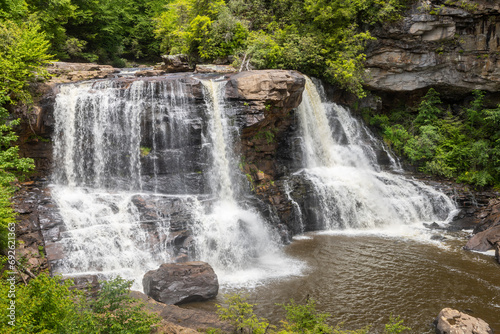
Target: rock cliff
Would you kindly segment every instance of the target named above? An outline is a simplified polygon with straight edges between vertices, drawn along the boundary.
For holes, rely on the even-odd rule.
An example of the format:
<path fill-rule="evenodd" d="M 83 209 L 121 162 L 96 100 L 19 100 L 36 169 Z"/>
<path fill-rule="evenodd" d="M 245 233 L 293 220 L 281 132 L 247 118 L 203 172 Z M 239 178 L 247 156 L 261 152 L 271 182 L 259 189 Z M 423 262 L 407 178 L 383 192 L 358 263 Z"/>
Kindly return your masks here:
<path fill-rule="evenodd" d="M 500 6 L 497 2 L 484 0 L 478 1 L 457 1 L 426 0 L 414 2 L 401 21 L 387 24 L 374 30 L 377 40 L 369 45 L 366 62 L 367 71 L 366 88 L 375 91 L 406 92 L 432 87 L 446 91 L 450 95 L 456 96 L 477 89 L 493 92 L 500 90 L 500 10 Z"/>

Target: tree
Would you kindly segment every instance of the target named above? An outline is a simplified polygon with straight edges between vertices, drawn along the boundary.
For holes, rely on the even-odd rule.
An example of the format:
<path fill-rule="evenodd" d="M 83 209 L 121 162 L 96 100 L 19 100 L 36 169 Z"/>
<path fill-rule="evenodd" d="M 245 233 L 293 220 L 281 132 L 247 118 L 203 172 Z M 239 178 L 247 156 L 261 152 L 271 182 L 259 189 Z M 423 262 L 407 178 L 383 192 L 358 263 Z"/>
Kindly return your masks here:
<path fill-rule="evenodd" d="M 4 249 L 6 240 L 7 226 L 14 221 L 14 213 L 7 198 L 13 193 L 14 189 L 12 185 L 16 179 L 34 168 L 33 160 L 28 158 L 21 158 L 18 153 L 18 147 L 12 144 L 18 139 L 12 128 L 20 124 L 20 120 L 12 117 L 6 108 L 19 102 L 29 104 L 32 100 L 28 87 L 29 83 L 35 80 L 48 77 L 48 73 L 43 66 L 51 60 L 51 56 L 47 52 L 49 46 L 44 34 L 40 32 L 39 25 L 31 21 L 19 23 L 9 20 L 0 20 L 0 27 L 0 78 L 0 190 L 2 194 L 0 201 L 0 248 Z"/>

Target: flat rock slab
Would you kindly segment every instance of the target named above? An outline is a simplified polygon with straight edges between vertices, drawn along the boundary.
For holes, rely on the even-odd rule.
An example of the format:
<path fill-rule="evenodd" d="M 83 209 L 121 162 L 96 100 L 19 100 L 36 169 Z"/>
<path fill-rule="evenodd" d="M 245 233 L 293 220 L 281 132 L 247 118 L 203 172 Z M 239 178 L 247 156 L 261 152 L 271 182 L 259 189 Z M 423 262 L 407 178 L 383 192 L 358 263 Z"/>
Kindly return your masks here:
<path fill-rule="evenodd" d="M 436 332 L 439 334 L 493 334 L 494 332 L 484 320 L 477 318 L 450 308 L 443 308 L 436 319 Z"/>
<path fill-rule="evenodd" d="M 163 264 L 156 270 L 147 271 L 143 278 L 143 285 L 145 294 L 157 301 L 167 304 L 178 304 L 190 302 L 207 300 L 217 296 L 219 286 L 217 277 L 214 271 L 210 265 L 204 262 L 186 262 L 184 263 L 175 263 Z"/>
<path fill-rule="evenodd" d="M 187 334 L 197 333 L 216 328 L 222 330 L 223 333 L 228 333 L 233 332 L 233 327 L 228 323 L 221 321 L 216 313 L 204 310 L 194 309 L 187 309 L 172 305 L 167 305 L 156 301 L 141 292 L 135 291 L 131 291 L 130 296 L 135 299 L 142 300 L 146 305 L 146 310 L 156 313 L 162 318 L 162 322 L 157 329 L 156 333 Z"/>

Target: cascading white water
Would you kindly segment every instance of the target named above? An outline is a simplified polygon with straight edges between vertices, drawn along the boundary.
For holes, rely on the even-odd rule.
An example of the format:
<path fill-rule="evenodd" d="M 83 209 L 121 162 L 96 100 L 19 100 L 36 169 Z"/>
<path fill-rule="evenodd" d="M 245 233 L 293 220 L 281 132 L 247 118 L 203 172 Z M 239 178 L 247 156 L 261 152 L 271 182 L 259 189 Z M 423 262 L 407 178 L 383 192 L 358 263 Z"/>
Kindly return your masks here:
<path fill-rule="evenodd" d="M 255 210 L 241 207 L 236 199 L 244 187 L 240 183 L 232 146 L 234 129 L 226 116 L 221 82 L 204 81 L 205 106 L 196 103 L 193 97 L 186 92 L 186 86 L 180 80 L 106 80 L 61 86 L 55 105 L 54 168 L 52 195 L 59 209 L 65 229 L 55 244 L 62 249 L 64 257 L 53 264 L 54 271 L 67 275 L 97 274 L 103 277 L 121 276 L 135 281 L 134 288 L 140 289 L 143 274 L 148 270 L 157 268 L 161 263 L 172 262 L 177 255 L 186 254 L 193 260 L 205 260 L 213 266 L 223 284 L 244 284 L 265 278 L 285 275 L 296 272 L 300 268 L 280 254 L 277 236 Z M 178 239 L 191 231 L 194 245 Z"/>
<path fill-rule="evenodd" d="M 301 265 L 283 256 L 279 249 L 279 238 L 276 232 L 271 229 L 266 222 L 255 209 L 241 206 L 237 201 L 237 197 L 244 187 L 239 184 L 243 179 L 237 174 L 238 168 L 237 163 L 239 159 L 235 156 L 233 143 L 237 141 L 237 129 L 231 127 L 225 111 L 224 90 L 225 82 L 209 80 L 203 82 L 209 112 L 207 116 L 208 122 L 213 163 L 210 172 L 210 178 L 211 186 L 217 196 L 217 200 L 209 212 L 198 211 L 197 219 L 199 223 L 194 227 L 198 256 L 202 260 L 212 264 L 224 283 L 231 285 L 260 281 L 264 278 L 280 277 L 300 272 Z"/>
<path fill-rule="evenodd" d="M 316 213 L 321 227 L 325 229 L 365 228 L 433 221 L 444 221 L 456 207 L 448 197 L 432 188 L 414 180 L 383 171 L 379 168 L 373 148 L 375 139 L 363 125 L 352 117 L 346 109 L 332 102 L 325 102 L 321 95 L 322 87 L 318 88 L 308 77 L 302 103 L 297 110 L 303 142 L 303 151 L 305 168 L 301 171 L 312 184 L 320 210 Z M 393 168 L 398 169 L 394 159 Z"/>
<path fill-rule="evenodd" d="M 54 167 L 52 196 L 57 204 L 64 224 L 64 231 L 57 243 L 62 249 L 65 257 L 52 265 L 55 271 L 64 274 L 98 274 L 102 277 L 117 276 L 135 280 L 134 287 L 139 289 L 142 275 L 148 270 L 156 268 L 159 264 L 173 261 L 170 236 L 171 218 L 161 207 L 174 204 L 165 194 L 145 194 L 143 190 L 158 192 L 160 166 L 178 170 L 183 161 L 178 158 L 184 154 L 186 126 L 198 119 L 186 117 L 190 107 L 178 82 L 114 81 L 100 81 L 61 86 L 55 105 Z M 197 201 L 194 196 L 186 195 L 174 197 L 187 208 Z M 169 186 L 172 193 L 185 193 L 177 182 L 172 182 Z M 149 155 L 147 162 L 150 166 L 142 166 L 141 161 L 144 155 Z M 168 116 L 168 124 L 159 120 Z M 161 157 L 167 151 L 173 157 Z M 140 211 L 139 206 L 146 208 Z"/>

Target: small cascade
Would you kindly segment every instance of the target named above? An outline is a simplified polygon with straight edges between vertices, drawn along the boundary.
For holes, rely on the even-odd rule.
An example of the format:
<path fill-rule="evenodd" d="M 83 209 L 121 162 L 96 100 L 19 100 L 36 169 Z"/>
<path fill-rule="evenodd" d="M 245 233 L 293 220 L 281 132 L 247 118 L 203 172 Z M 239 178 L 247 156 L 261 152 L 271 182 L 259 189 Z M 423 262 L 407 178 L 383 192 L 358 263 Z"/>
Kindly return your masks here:
<path fill-rule="evenodd" d="M 302 103 L 298 109 L 298 113 L 302 140 L 304 169 L 299 172 L 313 185 L 315 212 L 316 225 L 323 229 L 370 228 L 391 225 L 409 224 L 421 222 L 444 221 L 455 208 L 451 200 L 443 194 L 419 182 L 382 170 L 377 161 L 376 149 L 383 149 L 367 129 L 344 108 L 334 103 L 326 101 L 322 87 L 318 84 L 319 88 L 307 77 Z M 397 171 L 400 167 L 393 158 L 390 168 Z"/>

